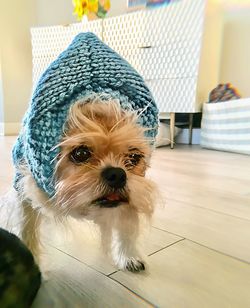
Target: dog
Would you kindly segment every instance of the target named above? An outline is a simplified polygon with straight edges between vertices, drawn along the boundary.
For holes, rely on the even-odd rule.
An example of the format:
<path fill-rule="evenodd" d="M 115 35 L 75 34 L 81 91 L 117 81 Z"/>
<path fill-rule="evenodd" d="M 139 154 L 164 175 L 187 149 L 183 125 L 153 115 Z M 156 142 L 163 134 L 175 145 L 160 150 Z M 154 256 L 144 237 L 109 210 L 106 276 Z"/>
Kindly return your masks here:
<path fill-rule="evenodd" d="M 146 217 L 149 221 L 152 216 L 157 195 L 156 185 L 144 176 L 149 165 L 152 149 L 150 142 L 145 136 L 145 128 L 138 124 L 138 113 L 130 110 L 123 110 L 118 100 L 109 100 L 102 101 L 102 97 L 96 95 L 85 100 L 79 100 L 71 106 L 60 142 L 55 146 L 60 150 L 55 159 L 55 170 L 54 174 L 55 186 L 55 194 L 51 199 L 38 187 L 32 175 L 25 164 L 21 165 L 18 171 L 21 175 L 18 192 L 19 215 L 23 217 L 19 234 L 38 262 L 41 251 L 39 235 L 39 227 L 44 217 L 53 217 L 59 220 L 63 221 L 65 217 L 71 216 L 79 220 L 89 219 L 100 227 L 102 244 L 104 251 L 109 253 L 118 269 L 136 272 L 144 270 L 145 265 L 137 248 L 137 239 L 140 232 L 140 217 Z"/>
<path fill-rule="evenodd" d="M 14 191 L 1 201 L 3 213 L 0 218 L 4 218 L 6 227 L 20 237 L 32 252 L 37 262 L 41 264 L 42 247 L 41 242 L 43 225 L 51 218 L 64 222 L 68 216 L 80 220 L 91 220 L 100 227 L 102 243 L 105 252 L 111 255 L 117 268 L 134 272 L 144 270 L 145 266 L 137 247 L 137 241 L 143 217 L 149 220 L 152 215 L 157 195 L 156 185 L 145 177 L 150 160 L 159 122 L 157 106 L 151 93 L 143 79 L 127 61 L 105 44 L 94 33 L 86 32 L 77 35 L 72 42 L 44 72 L 35 86 L 29 107 L 24 117 L 22 129 L 17 139 L 12 152 L 15 169 Z"/>

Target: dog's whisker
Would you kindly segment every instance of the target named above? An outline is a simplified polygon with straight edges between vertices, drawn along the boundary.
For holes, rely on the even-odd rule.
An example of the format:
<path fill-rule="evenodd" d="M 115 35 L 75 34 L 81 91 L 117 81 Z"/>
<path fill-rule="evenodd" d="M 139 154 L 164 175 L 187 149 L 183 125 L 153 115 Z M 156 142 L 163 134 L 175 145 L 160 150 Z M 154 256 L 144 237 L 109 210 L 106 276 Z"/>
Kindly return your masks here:
<path fill-rule="evenodd" d="M 141 110 L 140 111 L 138 115 L 139 118 L 149 107 L 152 103 L 152 100 L 150 100 L 146 106 Z"/>

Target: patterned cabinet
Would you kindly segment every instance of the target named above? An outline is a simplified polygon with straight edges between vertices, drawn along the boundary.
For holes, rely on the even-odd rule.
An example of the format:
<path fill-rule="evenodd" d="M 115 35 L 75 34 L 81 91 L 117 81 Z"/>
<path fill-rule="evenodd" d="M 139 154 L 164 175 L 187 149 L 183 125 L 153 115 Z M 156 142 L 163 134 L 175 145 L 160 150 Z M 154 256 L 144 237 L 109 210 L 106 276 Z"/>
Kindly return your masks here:
<path fill-rule="evenodd" d="M 111 18 L 83 23 L 78 23 L 67 26 L 57 26 L 32 29 L 33 71 L 33 85 L 35 85 L 40 75 L 45 69 L 69 44 L 77 33 L 85 31 L 93 32 L 108 45 L 120 54 L 142 75 L 153 94 L 161 113 L 171 113 L 172 140 L 173 142 L 174 115 L 178 112 L 192 114 L 201 110 L 201 106 L 206 100 L 211 89 L 216 86 L 218 82 L 221 36 L 222 31 L 220 13 L 220 9 L 215 5 L 216 1 L 196 0 L 178 0 L 167 6 L 156 9 L 140 11 Z"/>
<path fill-rule="evenodd" d="M 213 5 L 211 1 L 201 0 L 179 0 L 165 7 L 153 10 L 141 11 L 104 20 L 104 41 L 111 47 L 118 52 L 132 64 L 145 79 L 155 98 L 161 112 L 184 112 L 191 113 L 201 111 L 201 104 L 205 102 L 209 92 L 216 84 L 218 80 L 218 63 L 220 55 L 220 41 L 221 29 L 218 6 Z M 210 45 L 213 45 L 212 51 L 209 55 L 209 59 L 205 59 L 206 55 L 211 49 Z M 212 71 L 209 66 L 213 67 Z"/>
<path fill-rule="evenodd" d="M 138 12 L 132 14 L 113 18 L 104 21 L 104 39 L 107 44 L 117 51 L 129 61 L 138 71 L 143 76 L 152 92 L 161 111 L 172 112 L 196 112 L 195 95 L 196 89 L 201 46 L 201 41 L 203 26 L 203 17 L 205 0 L 187 0 L 174 3 L 166 7 L 161 8 L 157 10 Z"/>
<path fill-rule="evenodd" d="M 141 11 L 104 20 L 104 30 L 103 35 L 104 41 L 132 64 L 144 78 L 154 97 L 161 113 L 162 117 L 166 117 L 166 113 L 170 113 L 170 129 L 171 149 L 174 145 L 174 135 L 175 113 L 190 113 L 189 138 L 189 143 L 192 144 L 192 131 L 193 113 L 201 111 L 202 104 L 207 101 L 209 92 L 218 84 L 221 39 L 222 29 L 222 21 L 220 9 L 215 1 L 197 0 L 180 0 L 160 9 Z"/>

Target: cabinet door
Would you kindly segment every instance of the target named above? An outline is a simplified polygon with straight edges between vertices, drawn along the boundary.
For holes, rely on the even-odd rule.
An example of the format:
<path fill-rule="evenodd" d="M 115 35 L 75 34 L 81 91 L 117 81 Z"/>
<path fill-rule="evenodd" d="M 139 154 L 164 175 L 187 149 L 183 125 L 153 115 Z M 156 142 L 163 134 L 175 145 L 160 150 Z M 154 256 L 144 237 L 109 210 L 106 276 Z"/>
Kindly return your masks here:
<path fill-rule="evenodd" d="M 196 97 L 197 77 L 192 78 L 188 78 L 166 79 L 145 81 L 151 91 L 156 102 L 160 112 L 179 112 L 183 113 L 187 112 L 198 112 L 197 107 L 195 103 L 196 101 Z"/>
<path fill-rule="evenodd" d="M 145 45 L 145 29 L 147 20 L 146 17 L 146 11 L 137 12 L 106 19 L 103 22 L 103 38 L 105 43 L 125 58 L 132 53 L 138 48 Z"/>
<path fill-rule="evenodd" d="M 167 45 L 172 42 L 178 42 L 187 40 L 194 43 L 201 40 L 203 30 L 206 0 L 177 0 L 167 6 L 152 10 L 145 10 L 144 37 L 144 41 L 145 45 L 158 46 Z"/>
<path fill-rule="evenodd" d="M 200 110 L 196 103 L 196 91 L 201 53 L 202 40 L 204 25 L 206 0 L 180 0 L 169 5 L 158 9 L 146 10 L 133 13 L 104 20 L 103 38 L 105 42 L 122 56 L 142 75 L 152 92 L 160 111 L 165 112 L 194 112 Z"/>
<path fill-rule="evenodd" d="M 99 20 L 87 23 L 76 23 L 71 25 L 65 26 L 57 26 L 33 28 L 31 28 L 32 46 L 33 74 L 33 86 L 35 86 L 38 80 L 41 75 L 51 62 L 55 60 L 63 50 L 65 50 L 72 41 L 75 36 L 79 33 L 89 31 L 95 33 L 102 40 L 102 21 Z"/>
<path fill-rule="evenodd" d="M 174 43 L 189 42 L 190 46 L 192 44 L 199 47 L 202 38 L 206 0 L 180 0 L 161 8 L 141 11 L 107 19 L 104 20 L 103 39 L 109 46 L 125 57 L 135 50 L 139 48 L 159 47 L 173 45 Z"/>
<path fill-rule="evenodd" d="M 197 77 L 199 68 L 200 50 L 200 44 L 196 45 L 187 40 L 177 41 L 178 40 L 171 42 L 167 45 L 143 48 L 138 48 L 125 55 L 128 61 L 143 77 L 146 80 L 169 78 Z"/>

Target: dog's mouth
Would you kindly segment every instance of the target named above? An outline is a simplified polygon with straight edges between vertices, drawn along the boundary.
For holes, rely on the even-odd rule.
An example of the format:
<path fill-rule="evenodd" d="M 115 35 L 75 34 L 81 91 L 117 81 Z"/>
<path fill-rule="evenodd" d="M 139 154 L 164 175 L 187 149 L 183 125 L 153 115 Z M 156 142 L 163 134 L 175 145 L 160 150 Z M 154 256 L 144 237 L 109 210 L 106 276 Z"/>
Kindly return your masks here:
<path fill-rule="evenodd" d="M 122 203 L 127 202 L 128 202 L 128 198 L 121 195 L 122 194 L 116 193 L 110 193 L 94 201 L 94 203 L 100 206 L 100 207 L 104 207 L 109 208 L 116 207 Z"/>

